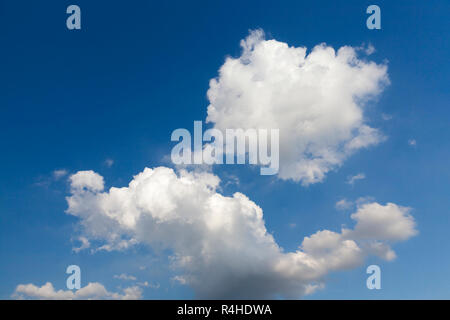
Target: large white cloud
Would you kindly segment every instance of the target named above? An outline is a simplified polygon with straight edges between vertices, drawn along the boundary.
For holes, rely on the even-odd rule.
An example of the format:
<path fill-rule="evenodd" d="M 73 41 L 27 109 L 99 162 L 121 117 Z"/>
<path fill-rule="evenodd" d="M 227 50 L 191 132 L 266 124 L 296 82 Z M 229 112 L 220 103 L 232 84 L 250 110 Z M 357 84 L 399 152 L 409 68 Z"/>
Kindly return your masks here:
<path fill-rule="evenodd" d="M 235 128 L 280 129 L 280 178 L 298 181 L 305 185 L 322 181 L 326 173 L 342 164 L 347 157 L 357 150 L 376 144 L 383 139 L 382 133 L 368 125 L 363 112 L 366 101 L 377 96 L 388 82 L 387 69 L 386 65 L 363 60 L 357 57 L 357 49 L 345 46 L 336 51 L 331 47 L 322 44 L 315 47 L 307 55 L 307 49 L 303 47 L 290 47 L 285 43 L 274 40 L 264 40 L 264 33 L 260 30 L 252 32 L 241 44 L 243 51 L 239 58 L 228 57 L 220 69 L 218 78 L 210 80 L 210 87 L 207 94 L 209 101 L 207 121 L 213 123 L 215 128 L 222 130 Z"/>
<path fill-rule="evenodd" d="M 354 230 L 348 231 L 351 235 L 353 237 L 361 239 L 379 239 L 395 241 L 404 240 L 416 235 L 415 224 L 414 218 L 409 213 L 411 208 L 401 207 L 393 203 L 389 203 L 383 206 L 377 203 L 368 203 L 362 205 L 358 208 L 357 212 L 351 215 L 352 219 L 356 220 L 357 223 Z"/>
<path fill-rule="evenodd" d="M 142 290 L 140 287 L 136 286 L 125 288 L 122 293 L 110 292 L 101 284 L 97 282 L 91 283 L 75 291 L 65 290 L 60 290 L 56 291 L 51 283 L 48 282 L 40 287 L 33 284 L 21 284 L 17 286 L 12 296 L 13 298 L 20 299 L 32 299 L 55 300 L 89 300 L 93 299 L 97 300 L 102 299 L 127 300 L 134 300 L 142 298 Z"/>
<path fill-rule="evenodd" d="M 325 275 L 332 271 L 348 269 L 360 265 L 368 254 L 374 254 L 388 260 L 393 259 L 395 254 L 390 247 L 390 242 L 407 239 L 415 234 L 415 224 L 407 209 L 393 204 L 381 205 L 377 203 L 369 203 L 362 206 L 351 217 L 357 221 L 355 229 L 344 229 L 340 232 L 322 230 L 304 239 L 295 252 L 285 252 L 276 242 L 265 226 L 262 209 L 241 192 L 229 197 L 218 193 L 219 178 L 211 173 L 182 171 L 178 174 L 169 168 L 159 167 L 154 169 L 147 168 L 133 178 L 128 187 L 112 188 L 107 191 L 100 190 L 92 181 L 104 181 L 96 172 L 79 172 L 69 178 L 72 183 L 71 194 L 67 199 L 69 214 L 79 217 L 85 237 L 104 250 L 118 250 L 125 249 L 137 243 L 142 243 L 158 249 L 167 248 L 174 252 L 171 257 L 172 265 L 179 273 L 175 279 L 192 287 L 199 298 L 270 298 L 279 295 L 289 298 L 297 298 L 321 286 Z M 369 238 L 363 237 L 369 229 Z"/>

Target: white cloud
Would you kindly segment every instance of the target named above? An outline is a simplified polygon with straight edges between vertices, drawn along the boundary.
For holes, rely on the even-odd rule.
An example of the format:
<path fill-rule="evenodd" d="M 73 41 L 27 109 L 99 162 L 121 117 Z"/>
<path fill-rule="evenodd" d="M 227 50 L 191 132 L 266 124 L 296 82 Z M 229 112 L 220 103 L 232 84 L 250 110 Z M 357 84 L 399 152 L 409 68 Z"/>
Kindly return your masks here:
<path fill-rule="evenodd" d="M 59 170 L 54 170 L 53 173 L 53 178 L 56 180 L 58 180 L 63 177 L 67 175 L 68 173 L 68 171 L 64 169 L 57 169 Z"/>
<path fill-rule="evenodd" d="M 376 51 L 375 48 L 372 44 L 369 44 L 365 50 L 365 52 L 367 55 L 371 55 L 372 54 Z"/>
<path fill-rule="evenodd" d="M 48 282 L 40 287 L 33 284 L 21 284 L 16 287 L 15 291 L 12 295 L 13 298 L 20 299 L 31 299 L 54 300 L 98 300 L 103 299 L 126 300 L 132 300 L 141 299 L 142 295 L 142 290 L 137 286 L 125 288 L 122 293 L 108 292 L 102 284 L 95 282 L 87 285 L 76 291 L 65 290 L 60 290 L 56 291 L 51 283 Z"/>
<path fill-rule="evenodd" d="M 136 283 L 140 286 L 145 287 L 149 287 L 153 289 L 155 289 L 155 290 L 160 288 L 160 284 L 158 283 L 150 283 L 147 281 L 142 282 Z"/>
<path fill-rule="evenodd" d="M 355 203 L 358 207 L 371 202 L 374 202 L 374 197 L 368 196 L 363 196 L 365 197 L 360 197 L 355 200 Z"/>
<path fill-rule="evenodd" d="M 104 186 L 104 182 L 103 177 L 96 173 L 91 170 L 87 171 L 79 171 L 75 174 L 69 177 L 70 183 L 71 188 L 82 191 L 82 190 L 95 191 L 99 191 L 103 190 Z"/>
<path fill-rule="evenodd" d="M 274 40 L 264 40 L 263 30 L 256 30 L 240 43 L 243 51 L 239 58 L 228 57 L 220 69 L 218 78 L 210 80 L 210 87 L 207 93 L 209 101 L 207 121 L 213 123 L 219 130 L 242 128 L 280 129 L 280 178 L 298 181 L 305 185 L 322 181 L 329 171 L 341 165 L 346 158 L 356 151 L 376 144 L 385 139 L 381 133 L 367 124 L 364 115 L 364 105 L 368 99 L 376 97 L 389 82 L 386 66 L 359 59 L 355 48 L 345 46 L 336 51 L 331 47 L 322 44 L 314 47 L 308 55 L 305 47 L 290 47 L 285 43 Z"/>
<path fill-rule="evenodd" d="M 119 275 L 114 275 L 113 278 L 127 281 L 136 281 L 137 279 L 136 277 L 132 275 L 128 275 L 124 273 L 123 273 Z"/>
<path fill-rule="evenodd" d="M 350 209 L 354 207 L 359 207 L 365 204 L 372 202 L 374 202 L 374 198 L 369 196 L 365 196 L 367 197 L 360 197 L 353 201 L 345 199 L 345 198 L 340 200 L 335 204 L 335 208 L 338 210 L 346 210 Z"/>
<path fill-rule="evenodd" d="M 90 243 L 88 239 L 86 237 L 80 236 L 79 238 L 78 236 L 78 241 L 82 242 L 81 243 L 79 247 L 75 247 L 71 250 L 77 253 L 81 251 L 90 247 Z"/>
<path fill-rule="evenodd" d="M 349 209 L 353 207 L 353 202 L 346 199 L 342 199 L 335 203 L 335 205 L 336 209 L 341 210 L 345 210 Z"/>
<path fill-rule="evenodd" d="M 71 189 L 72 194 L 67 198 L 69 214 L 79 217 L 84 236 L 112 250 L 123 250 L 139 242 L 158 249 L 165 248 L 172 250 L 171 263 L 173 268 L 178 271 L 174 281 L 191 286 L 199 298 L 269 298 L 279 295 L 290 298 L 299 297 L 323 286 L 324 277 L 330 272 L 351 268 L 361 264 L 367 255 L 373 254 L 389 260 L 396 256 L 390 247 L 390 242 L 407 239 L 416 233 L 413 218 L 408 214 L 409 209 L 390 203 L 384 206 L 377 203 L 363 204 L 351 217 L 357 222 L 355 229 L 344 229 L 340 232 L 321 230 L 303 240 L 297 251 L 287 252 L 280 248 L 265 226 L 262 209 L 241 192 L 229 197 L 218 194 L 219 178 L 211 173 L 182 171 L 178 174 L 166 167 L 148 168 L 134 177 L 128 187 L 114 188 L 104 191 L 97 188 L 80 188 L 79 179 L 71 179 L 75 185 Z M 83 173 L 84 181 L 104 181 L 97 173 Z"/>
<path fill-rule="evenodd" d="M 384 206 L 377 203 L 367 203 L 358 207 L 357 212 L 351 215 L 351 218 L 358 222 L 352 231 L 345 230 L 345 233 L 350 236 L 357 239 L 373 239 L 395 241 L 405 240 L 417 234 L 414 218 L 410 214 L 411 209 L 406 207 L 402 207 L 390 202 Z"/>
<path fill-rule="evenodd" d="M 372 54 L 376 51 L 375 47 L 370 43 L 366 45 L 366 44 L 363 43 L 361 46 L 355 48 L 355 50 L 360 51 L 361 51 L 368 56 Z"/>
<path fill-rule="evenodd" d="M 364 173 L 361 173 L 357 174 L 353 176 L 349 176 L 347 179 L 347 184 L 354 185 L 355 182 L 359 180 L 365 179 L 366 177 Z"/>
<path fill-rule="evenodd" d="M 188 282 L 184 276 L 178 275 L 171 278 L 172 281 L 177 282 L 182 285 L 186 285 Z"/>
<path fill-rule="evenodd" d="M 416 140 L 414 139 L 409 139 L 408 142 L 409 145 L 415 147 L 417 144 Z"/>

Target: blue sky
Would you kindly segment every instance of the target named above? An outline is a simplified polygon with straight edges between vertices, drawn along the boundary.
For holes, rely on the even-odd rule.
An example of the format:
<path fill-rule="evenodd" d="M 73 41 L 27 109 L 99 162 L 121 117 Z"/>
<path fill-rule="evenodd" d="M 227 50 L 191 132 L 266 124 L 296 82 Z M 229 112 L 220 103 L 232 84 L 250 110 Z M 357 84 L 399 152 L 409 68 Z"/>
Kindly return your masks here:
<path fill-rule="evenodd" d="M 214 167 L 214 172 L 224 180 L 239 176 L 239 185 L 229 183 L 222 192 L 226 195 L 241 191 L 262 208 L 267 229 L 287 252 L 295 250 L 303 238 L 323 229 L 338 231 L 342 224 L 351 225 L 350 212 L 336 210 L 335 203 L 343 198 L 354 201 L 361 197 L 372 197 L 379 203 L 393 202 L 410 208 L 420 234 L 393 247 L 398 257 L 389 263 L 373 256 L 354 269 L 327 274 L 324 288 L 306 297 L 310 299 L 387 299 L 448 298 L 450 290 L 449 189 L 450 113 L 448 109 L 449 3 L 445 1 L 378 1 L 382 18 L 382 30 L 367 30 L 366 25 L 368 1 L 280 1 L 211 1 L 158 3 L 145 1 L 129 4 L 100 1 L 77 1 L 82 13 L 82 30 L 70 31 L 65 27 L 67 1 L 27 2 L 6 0 L 0 3 L 0 37 L 2 41 L 0 81 L 0 298 L 9 298 L 19 284 L 33 283 L 40 286 L 49 280 L 56 289 L 65 289 L 66 267 L 74 263 L 82 268 L 82 283 L 99 282 L 112 292 L 131 284 L 112 277 L 124 273 L 134 275 L 138 280 L 161 285 L 157 288 L 143 288 L 143 298 L 194 298 L 194 290 L 170 281 L 175 272 L 168 267 L 168 252 L 156 252 L 144 244 L 122 251 L 92 253 L 88 251 L 72 252 L 79 219 L 65 214 L 70 188 L 66 177 L 81 170 L 93 170 L 104 176 L 106 188 L 124 186 L 145 167 L 170 166 L 165 159 L 173 146 L 169 137 L 175 128 L 192 128 L 194 120 L 205 120 L 207 113 L 209 80 L 216 77 L 227 56 L 238 57 L 242 51 L 238 42 L 248 36 L 250 29 L 263 28 L 267 38 L 310 49 L 323 42 L 334 48 L 372 44 L 376 50 L 369 58 L 377 63 L 387 62 L 390 84 L 365 111 L 367 122 L 388 137 L 384 142 L 357 152 L 328 174 L 323 181 L 308 186 L 260 175 L 247 167 L 237 166 Z M 376 263 L 382 268 L 382 290 L 367 290 L 365 268 Z M 349 185 L 346 179 L 362 172 L 366 178 Z M 68 171 L 67 176 L 55 179 L 54 170 Z"/>

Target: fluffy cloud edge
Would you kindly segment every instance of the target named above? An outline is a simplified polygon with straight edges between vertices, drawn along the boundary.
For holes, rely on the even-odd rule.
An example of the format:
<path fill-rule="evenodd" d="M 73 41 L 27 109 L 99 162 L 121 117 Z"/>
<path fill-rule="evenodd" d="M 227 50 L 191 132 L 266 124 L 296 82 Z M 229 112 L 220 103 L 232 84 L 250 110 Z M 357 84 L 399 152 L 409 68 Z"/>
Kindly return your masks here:
<path fill-rule="evenodd" d="M 78 217 L 86 238 L 100 244 L 100 249 L 113 250 L 124 250 L 137 243 L 142 243 L 154 248 L 161 246 L 172 250 L 172 267 L 181 273 L 172 278 L 178 282 L 191 286 L 200 298 L 261 297 L 265 298 L 277 295 L 293 298 L 312 293 L 315 288 L 322 288 L 325 276 L 331 272 L 350 269 L 362 264 L 367 255 L 374 255 L 386 260 L 393 260 L 396 256 L 390 245 L 396 242 L 406 240 L 417 234 L 415 219 L 410 214 L 411 209 L 391 203 L 384 205 L 374 202 L 362 203 L 350 217 L 356 222 L 353 229 L 343 228 L 340 232 L 321 230 L 304 238 L 296 252 L 285 252 L 266 229 L 262 209 L 240 192 L 228 197 L 218 193 L 220 180 L 216 175 L 204 172 L 175 171 L 165 166 L 152 169 L 147 168 L 134 177 L 127 187 L 100 190 L 94 181 L 103 181 L 102 177 L 94 172 L 81 171 L 69 178 L 77 184 L 71 188 L 71 196 L 67 197 L 68 213 Z"/>
<path fill-rule="evenodd" d="M 97 282 L 88 283 L 86 286 L 75 291 L 67 290 L 56 290 L 51 282 L 47 282 L 40 287 L 31 283 L 29 284 L 20 284 L 16 286 L 14 293 L 10 296 L 15 299 L 28 299 L 51 300 L 137 300 L 142 298 L 142 290 L 139 286 L 135 286 L 124 288 L 121 293 L 108 291 L 103 285 Z"/>
<path fill-rule="evenodd" d="M 252 30 L 246 39 L 241 40 L 242 53 L 238 58 L 228 57 L 220 68 L 218 76 L 210 80 L 210 86 L 207 93 L 209 103 L 206 121 L 213 124 L 214 128 L 221 130 L 241 128 L 245 130 L 255 128 L 280 129 L 280 169 L 278 175 L 279 179 L 296 181 L 305 186 L 323 181 L 328 172 L 337 168 L 356 151 L 378 144 L 387 138 L 378 130 L 369 126 L 364 115 L 364 107 L 367 101 L 377 98 L 389 82 L 386 64 L 378 64 L 359 57 L 358 53 L 364 53 L 360 48 L 344 46 L 337 50 L 325 44 L 316 45 L 309 53 L 305 47 L 295 47 L 274 39 L 266 40 L 263 29 Z"/>

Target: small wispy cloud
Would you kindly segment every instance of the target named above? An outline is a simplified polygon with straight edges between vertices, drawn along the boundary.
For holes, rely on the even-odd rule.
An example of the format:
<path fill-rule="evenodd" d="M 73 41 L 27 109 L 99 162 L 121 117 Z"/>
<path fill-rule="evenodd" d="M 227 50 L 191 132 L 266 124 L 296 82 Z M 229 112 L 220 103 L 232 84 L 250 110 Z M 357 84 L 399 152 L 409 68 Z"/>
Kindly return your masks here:
<path fill-rule="evenodd" d="M 357 208 L 363 205 L 371 202 L 374 201 L 374 198 L 370 196 L 366 196 L 364 197 L 360 197 L 353 201 L 352 200 L 348 200 L 345 198 L 342 199 L 337 202 L 336 201 L 335 208 L 338 210 L 348 210 L 354 208 L 352 207 L 357 207 Z"/>
<path fill-rule="evenodd" d="M 372 44 L 368 44 L 367 48 L 365 49 L 365 53 L 368 55 L 370 55 L 374 53 L 376 51 L 374 46 Z"/>
<path fill-rule="evenodd" d="M 392 119 L 393 117 L 392 115 L 388 114 L 382 113 L 381 116 L 383 120 L 387 121 Z"/>
<path fill-rule="evenodd" d="M 150 283 L 147 281 L 143 281 L 145 282 L 138 282 L 137 285 L 143 287 L 148 287 L 154 289 L 158 289 L 160 288 L 160 284 L 156 282 L 157 283 Z"/>
<path fill-rule="evenodd" d="M 77 253 L 81 251 L 90 247 L 90 243 L 88 239 L 85 237 L 82 236 L 77 239 L 81 244 L 79 247 L 75 247 L 71 250 Z"/>
<path fill-rule="evenodd" d="M 225 187 L 232 185 L 238 186 L 240 185 L 240 181 L 238 177 L 234 175 L 226 175 L 225 177 L 227 182 L 225 183 Z"/>
<path fill-rule="evenodd" d="M 114 160 L 109 158 L 104 161 L 104 165 L 108 167 L 109 168 L 113 166 L 114 162 Z"/>
<path fill-rule="evenodd" d="M 409 139 L 408 142 L 409 145 L 413 147 L 415 147 L 417 145 L 417 141 L 414 139 Z"/>
<path fill-rule="evenodd" d="M 128 275 L 124 273 L 123 273 L 119 275 L 114 275 L 113 278 L 116 279 L 128 281 L 134 281 L 138 279 L 136 277 L 132 275 Z"/>
<path fill-rule="evenodd" d="M 49 188 L 54 182 L 58 181 L 69 174 L 69 172 L 65 169 L 56 169 L 49 174 L 41 175 L 37 178 L 37 182 L 34 183 L 35 186 Z"/>
<path fill-rule="evenodd" d="M 361 206 L 368 203 L 372 202 L 376 199 L 374 197 L 370 196 L 363 196 L 365 197 L 360 197 L 356 199 L 355 203 L 357 206 Z"/>
<path fill-rule="evenodd" d="M 348 200 L 344 198 L 345 199 L 342 199 L 337 202 L 336 202 L 335 206 L 337 210 L 345 210 L 349 209 L 353 207 L 353 202 Z"/>
<path fill-rule="evenodd" d="M 366 45 L 364 42 L 361 46 L 357 47 L 356 46 L 356 50 L 364 52 L 366 55 L 370 55 L 373 54 L 376 50 L 374 46 L 370 43 Z"/>
<path fill-rule="evenodd" d="M 170 279 L 174 282 L 178 283 L 182 285 L 186 285 L 188 283 L 185 277 L 178 275 L 175 276 Z"/>
<path fill-rule="evenodd" d="M 58 170 L 54 170 L 52 174 L 54 179 L 57 180 L 58 180 L 67 175 L 68 173 L 69 172 L 65 169 L 56 169 Z"/>
<path fill-rule="evenodd" d="M 364 173 L 359 173 L 353 176 L 349 176 L 347 179 L 347 184 L 354 185 L 355 182 L 359 180 L 365 179 L 366 177 Z"/>

